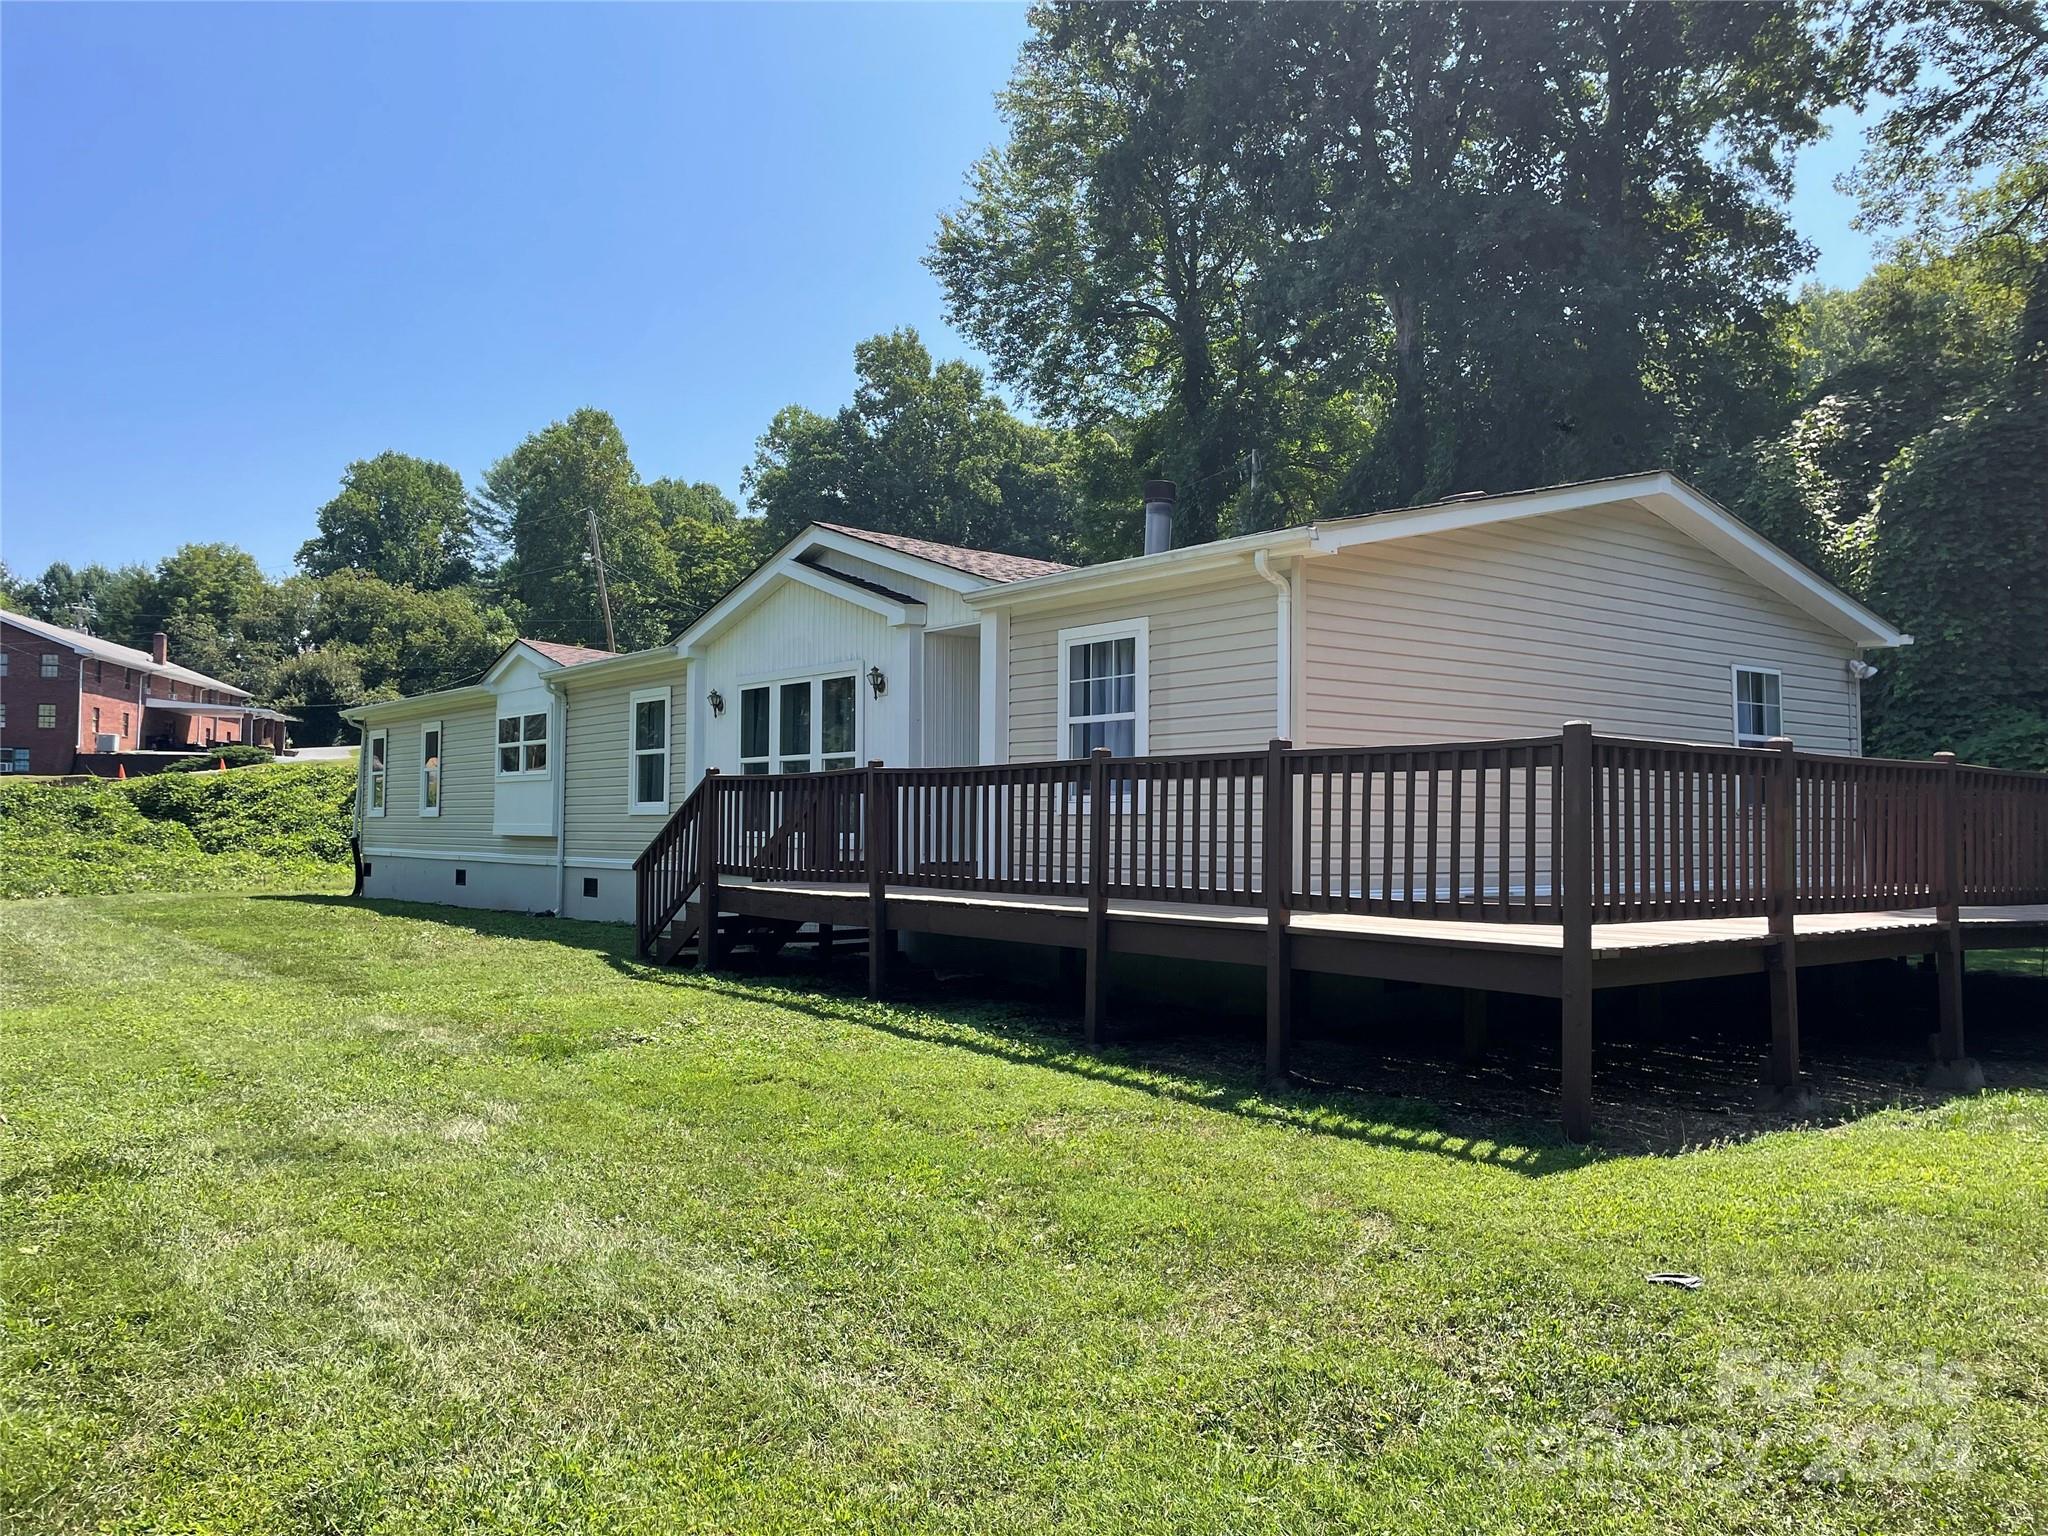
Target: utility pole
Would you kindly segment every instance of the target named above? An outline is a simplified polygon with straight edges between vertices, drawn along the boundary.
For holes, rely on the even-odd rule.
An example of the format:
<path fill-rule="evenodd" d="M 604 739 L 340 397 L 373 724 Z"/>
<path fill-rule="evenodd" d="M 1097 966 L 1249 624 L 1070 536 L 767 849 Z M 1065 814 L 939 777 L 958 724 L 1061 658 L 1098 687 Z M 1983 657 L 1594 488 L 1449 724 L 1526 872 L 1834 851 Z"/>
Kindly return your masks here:
<path fill-rule="evenodd" d="M 586 509 L 590 546 L 595 566 L 598 595 L 604 619 L 608 650 L 616 651 L 613 617 L 606 579 L 600 533 L 596 510 L 593 506 Z"/>

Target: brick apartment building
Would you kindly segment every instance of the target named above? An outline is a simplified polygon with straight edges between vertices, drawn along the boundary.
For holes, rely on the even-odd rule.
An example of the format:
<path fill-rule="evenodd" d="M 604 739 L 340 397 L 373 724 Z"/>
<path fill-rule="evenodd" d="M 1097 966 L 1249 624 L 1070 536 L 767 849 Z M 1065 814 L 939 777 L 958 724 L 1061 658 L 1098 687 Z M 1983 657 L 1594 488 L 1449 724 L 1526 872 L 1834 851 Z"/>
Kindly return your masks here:
<path fill-rule="evenodd" d="M 149 653 L 13 612 L 0 612 L 0 773 L 60 774 L 88 770 L 91 757 L 154 751 L 185 754 L 214 745 L 250 741 L 282 748 L 288 716 L 256 704 L 245 690 L 168 661 L 166 635 L 156 633 Z"/>

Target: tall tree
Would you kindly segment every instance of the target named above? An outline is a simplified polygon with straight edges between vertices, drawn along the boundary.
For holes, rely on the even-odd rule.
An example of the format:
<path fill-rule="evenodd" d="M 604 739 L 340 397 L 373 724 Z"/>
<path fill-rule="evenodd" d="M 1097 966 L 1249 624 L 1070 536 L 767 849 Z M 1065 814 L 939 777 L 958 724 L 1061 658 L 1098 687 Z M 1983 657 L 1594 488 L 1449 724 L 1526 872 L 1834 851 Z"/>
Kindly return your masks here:
<path fill-rule="evenodd" d="M 497 582 L 519 622 L 542 637 L 602 646 L 607 638 L 590 544 L 590 520 L 597 519 L 619 649 L 641 649 L 665 640 L 677 601 L 677 567 L 652 496 L 634 466 L 623 435 L 608 412 L 586 407 L 532 435 L 487 470 L 478 497 L 478 520 L 505 550 Z"/>
<path fill-rule="evenodd" d="M 476 541 L 473 512 L 460 477 L 451 467 L 389 450 L 372 459 L 350 463 L 344 474 L 340 492 L 317 511 L 318 534 L 299 549 L 298 565 L 311 576 L 325 576 L 344 569 L 362 570 L 392 583 L 434 588 L 460 584 L 473 576 Z"/>
<path fill-rule="evenodd" d="M 992 357 L 998 378 L 1020 387 L 1041 411 L 1072 426 L 1094 427 L 1131 413 L 1161 414 L 1166 428 L 1155 467 L 1181 482 L 1181 536 L 1211 539 L 1241 482 L 1235 468 L 1252 447 L 1272 446 L 1253 419 L 1254 380 L 1285 368 L 1286 325 L 1266 323 L 1258 280 L 1271 232 L 1241 176 L 1234 151 L 1248 130 L 1262 80 L 1247 51 L 1263 36 L 1246 25 L 1251 9 L 1213 4 L 1149 4 L 1129 7 L 1045 6 L 1032 11 L 1033 32 L 1001 104 L 1009 141 L 974 165 L 968 201 L 944 217 L 928 263 L 947 292 L 949 318 Z"/>
<path fill-rule="evenodd" d="M 679 632 L 754 568 L 768 551 L 764 524 L 760 519 L 742 518 L 736 505 L 715 484 L 660 478 L 648 485 L 678 572 L 669 629 Z"/>
<path fill-rule="evenodd" d="M 155 573 L 155 592 L 165 624 L 173 620 L 205 620 L 232 631 L 239 617 L 256 603 L 268 583 L 253 555 L 229 543 L 187 543 L 159 563 Z"/>
<path fill-rule="evenodd" d="M 1018 420 L 986 386 L 980 371 L 959 360 L 936 364 L 913 329 L 868 338 L 855 347 L 856 390 L 853 401 L 829 418 L 793 405 L 779 413 L 761 439 L 745 480 L 769 541 L 780 543 L 811 521 L 837 521 L 939 541 L 1051 557 L 1067 548 L 1075 508 L 1060 434 Z"/>

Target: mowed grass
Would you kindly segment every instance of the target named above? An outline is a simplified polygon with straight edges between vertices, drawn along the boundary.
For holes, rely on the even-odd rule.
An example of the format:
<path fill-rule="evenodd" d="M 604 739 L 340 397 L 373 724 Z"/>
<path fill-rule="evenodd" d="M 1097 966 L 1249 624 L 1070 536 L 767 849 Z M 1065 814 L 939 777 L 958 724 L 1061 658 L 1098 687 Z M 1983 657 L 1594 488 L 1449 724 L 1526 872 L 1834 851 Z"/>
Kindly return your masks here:
<path fill-rule="evenodd" d="M 1428 1102 L 1256 1092 L 1249 1041 L 1192 1072 L 1085 1054 L 1061 1020 L 985 1006 L 873 1006 L 834 988 L 649 971 L 616 929 L 305 898 L 143 895 L 0 906 L 0 1528 L 23 1531 L 1750 1531 L 2037 1530 L 2048 1493 L 2048 1100 L 2011 1091 L 1662 1157 L 1565 1148 L 1532 1116 L 1483 1137 L 1438 1132 Z M 1644 1282 L 1666 1268 L 1704 1277 L 1694 1293 Z"/>

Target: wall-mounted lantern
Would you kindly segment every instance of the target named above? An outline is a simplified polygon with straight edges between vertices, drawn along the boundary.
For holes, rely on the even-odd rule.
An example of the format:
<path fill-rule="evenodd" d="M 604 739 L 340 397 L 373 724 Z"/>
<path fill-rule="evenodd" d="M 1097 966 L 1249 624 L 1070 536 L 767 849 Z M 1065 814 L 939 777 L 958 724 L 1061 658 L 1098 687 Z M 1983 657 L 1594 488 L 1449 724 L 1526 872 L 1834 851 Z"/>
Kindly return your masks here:
<path fill-rule="evenodd" d="M 886 676 L 878 666 L 871 666 L 867 674 L 867 679 L 874 697 L 879 698 L 886 693 Z"/>
<path fill-rule="evenodd" d="M 708 701 L 714 717 L 722 716 L 725 705 L 723 694 L 714 688 L 708 695 Z"/>

